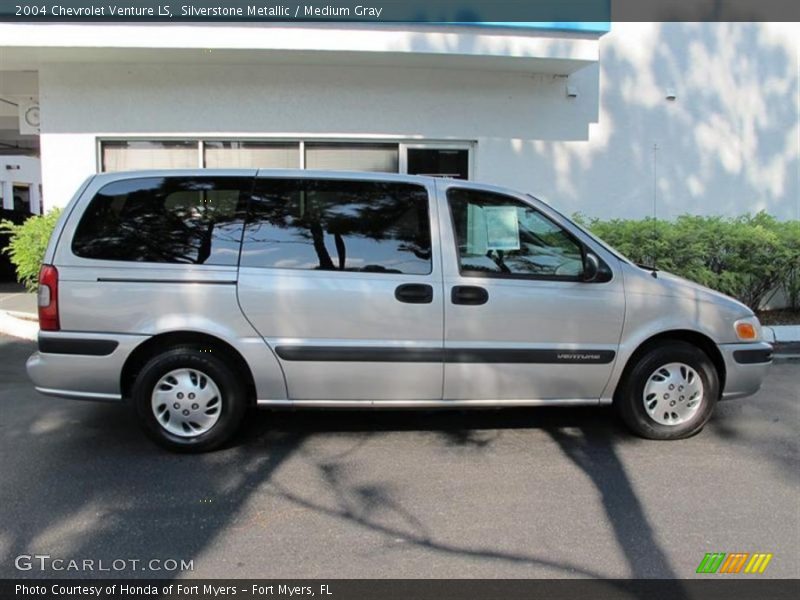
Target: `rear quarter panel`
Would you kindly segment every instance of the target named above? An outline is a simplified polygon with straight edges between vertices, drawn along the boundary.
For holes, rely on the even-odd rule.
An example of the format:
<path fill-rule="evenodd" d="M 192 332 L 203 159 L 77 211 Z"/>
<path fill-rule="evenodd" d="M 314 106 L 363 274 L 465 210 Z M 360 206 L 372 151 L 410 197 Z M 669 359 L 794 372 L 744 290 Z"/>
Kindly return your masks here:
<path fill-rule="evenodd" d="M 150 336 L 174 332 L 194 332 L 207 334 L 221 339 L 237 349 L 248 363 L 254 378 L 258 397 L 286 398 L 286 385 L 280 366 L 273 352 L 244 316 L 238 304 L 236 287 L 238 275 L 237 267 L 142 263 L 87 259 L 73 255 L 71 244 L 76 227 L 86 207 L 97 191 L 110 182 L 125 178 L 175 175 L 176 171 L 155 171 L 146 173 L 99 175 L 88 181 L 80 195 L 73 200 L 62 218 L 61 231 L 51 240 L 52 260 L 59 272 L 59 305 L 62 332 L 117 333 Z M 228 172 L 229 175 L 255 176 L 255 171 Z M 185 171 L 181 175 L 208 175 L 214 173 Z"/>

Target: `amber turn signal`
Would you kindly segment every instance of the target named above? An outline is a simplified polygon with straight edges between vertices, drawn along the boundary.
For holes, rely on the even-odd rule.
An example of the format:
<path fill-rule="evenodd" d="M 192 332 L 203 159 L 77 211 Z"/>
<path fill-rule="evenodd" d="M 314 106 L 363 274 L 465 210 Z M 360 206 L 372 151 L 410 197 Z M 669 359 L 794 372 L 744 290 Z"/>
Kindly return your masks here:
<path fill-rule="evenodd" d="M 736 326 L 736 333 L 740 340 L 757 340 L 757 332 L 755 327 L 752 323 L 746 322 L 737 322 L 735 328 Z"/>

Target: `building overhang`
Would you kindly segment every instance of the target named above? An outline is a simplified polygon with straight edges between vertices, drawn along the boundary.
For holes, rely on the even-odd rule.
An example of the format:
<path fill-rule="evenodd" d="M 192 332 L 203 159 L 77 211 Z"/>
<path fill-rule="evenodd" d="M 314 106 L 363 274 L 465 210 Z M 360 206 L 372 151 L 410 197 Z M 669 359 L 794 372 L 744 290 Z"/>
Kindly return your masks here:
<path fill-rule="evenodd" d="M 237 23 L 168 24 L 68 23 L 38 24 L 0 23 L 0 71 L 36 71 L 41 64 L 80 62 L 87 63 L 287 64 L 345 64 L 355 66 L 389 66 L 419 68 L 487 69 L 515 72 L 567 75 L 598 61 L 598 41 L 603 31 L 574 28 L 521 27 L 503 23 L 486 26 L 394 24 L 390 25 L 335 24 Z"/>

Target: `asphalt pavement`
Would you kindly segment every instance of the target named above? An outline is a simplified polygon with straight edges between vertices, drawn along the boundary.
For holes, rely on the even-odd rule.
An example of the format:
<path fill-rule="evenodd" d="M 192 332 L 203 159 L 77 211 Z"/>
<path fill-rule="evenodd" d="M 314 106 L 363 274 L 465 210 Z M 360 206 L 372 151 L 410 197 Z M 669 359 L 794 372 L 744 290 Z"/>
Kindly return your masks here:
<path fill-rule="evenodd" d="M 698 436 L 679 442 L 652 442 L 631 437 L 607 408 L 549 408 L 478 411 L 406 412 L 253 412 L 237 441 L 219 452 L 196 456 L 171 455 L 148 442 L 125 406 L 55 399 L 37 395 L 24 375 L 24 359 L 36 348 L 33 343 L 0 336 L 0 577 L 82 576 L 303 578 L 600 577 L 691 578 L 706 552 L 768 552 L 774 555 L 763 577 L 800 577 L 800 362 L 776 364 L 762 391 L 752 398 L 720 404 L 710 424 Z M 69 560 L 92 560 L 92 569 L 52 571 L 52 562 L 69 569 Z M 191 561 L 191 569 L 173 570 L 171 561 Z M 49 559 L 17 558 L 45 554 Z"/>
<path fill-rule="evenodd" d="M 10 311 L 14 313 L 29 314 L 35 315 L 37 311 L 36 294 L 27 292 L 24 287 L 16 283 L 4 282 L 0 282 L 0 311 Z"/>

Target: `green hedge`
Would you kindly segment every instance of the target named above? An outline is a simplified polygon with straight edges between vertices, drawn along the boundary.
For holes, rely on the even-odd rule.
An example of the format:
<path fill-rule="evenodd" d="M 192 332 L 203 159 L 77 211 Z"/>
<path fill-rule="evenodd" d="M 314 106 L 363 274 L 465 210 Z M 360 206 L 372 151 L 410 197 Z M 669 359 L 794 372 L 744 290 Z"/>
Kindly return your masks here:
<path fill-rule="evenodd" d="M 765 212 L 733 218 L 683 215 L 674 221 L 632 220 L 615 219 L 607 221 L 591 219 L 577 213 L 574 218 L 634 262 L 651 265 L 655 262 L 657 267 L 737 298 L 755 310 L 761 308 L 782 285 L 786 291 L 792 308 L 797 308 L 800 291 L 800 221 L 779 221 Z"/>
<path fill-rule="evenodd" d="M 42 216 L 32 216 L 19 225 L 7 220 L 0 221 L 0 231 L 8 233 L 10 237 L 9 244 L 3 250 L 9 257 L 16 270 L 18 281 L 24 284 L 29 291 L 36 291 L 38 280 L 38 274 L 50 236 L 60 215 L 60 210 L 55 209 Z"/>

